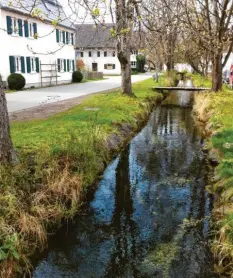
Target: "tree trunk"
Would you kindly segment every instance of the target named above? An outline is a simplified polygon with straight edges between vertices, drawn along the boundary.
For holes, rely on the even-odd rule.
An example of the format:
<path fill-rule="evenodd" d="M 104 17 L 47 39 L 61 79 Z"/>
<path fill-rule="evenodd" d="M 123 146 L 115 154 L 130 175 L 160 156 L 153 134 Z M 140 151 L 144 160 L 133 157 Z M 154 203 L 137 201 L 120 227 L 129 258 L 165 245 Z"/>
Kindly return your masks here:
<path fill-rule="evenodd" d="M 120 62 L 121 66 L 121 73 L 122 77 L 121 84 L 121 93 L 126 95 L 131 96 L 133 95 L 132 91 L 131 74 L 131 68 L 130 53 L 126 53 L 125 55 L 121 54 L 122 55 L 118 55 L 118 58 Z"/>
<path fill-rule="evenodd" d="M 0 84 L 0 166 L 1 164 L 14 163 L 12 164 L 17 163 L 17 159 L 15 151 L 13 147 L 13 146 L 10 134 L 9 116 L 8 115 L 6 100 L 4 90 L 2 86 Z"/>
<path fill-rule="evenodd" d="M 216 92 L 220 90 L 221 90 L 222 86 L 222 56 L 221 54 L 217 54 L 214 58 L 213 62 L 212 77 L 212 89 L 215 93 Z"/>

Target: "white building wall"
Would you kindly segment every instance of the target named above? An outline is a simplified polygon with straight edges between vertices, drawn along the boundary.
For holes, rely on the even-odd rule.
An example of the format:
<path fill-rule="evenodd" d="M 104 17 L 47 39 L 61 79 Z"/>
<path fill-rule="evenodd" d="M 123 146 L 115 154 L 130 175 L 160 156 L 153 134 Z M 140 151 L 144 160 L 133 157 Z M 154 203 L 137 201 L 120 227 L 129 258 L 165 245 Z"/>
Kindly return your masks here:
<path fill-rule="evenodd" d="M 75 50 L 73 45 L 59 44 L 56 40 L 56 30 L 52 25 L 48 23 L 44 23 L 34 18 L 31 19 L 25 16 L 7 11 L 3 10 L 0 10 L 0 73 L 4 79 L 2 80 L 7 80 L 7 78 L 10 74 L 10 67 L 9 56 L 17 56 L 17 55 L 25 57 L 25 67 L 27 72 L 26 57 L 38 57 L 40 62 L 44 64 L 49 64 L 57 62 L 57 59 L 71 59 L 75 60 Z M 39 37 L 37 39 L 33 38 L 28 38 L 24 36 L 24 27 L 23 30 L 23 37 L 12 35 L 7 34 L 7 25 L 6 16 L 10 16 L 18 18 L 24 20 L 28 19 L 28 22 L 33 22 L 37 23 L 37 32 Z M 22 73 L 26 80 L 26 87 L 35 86 L 40 86 L 41 78 L 41 73 L 26 73 Z M 58 83 L 66 83 L 71 81 L 72 72 L 59 72 Z M 61 27 L 57 27 L 61 30 L 76 33 L 68 28 Z M 49 80 L 43 79 L 43 85 L 47 85 L 45 83 L 49 83 Z M 49 74 L 50 73 L 43 72 L 43 75 Z M 50 55 L 51 52 L 56 52 Z"/>
<path fill-rule="evenodd" d="M 121 74 L 121 68 L 120 63 L 117 57 L 118 56 L 113 57 L 113 51 L 112 49 L 104 50 L 93 50 L 89 49 L 91 50 L 86 50 L 80 51 L 82 50 L 77 50 L 78 55 L 77 53 L 76 59 L 79 59 L 83 61 L 85 65 L 85 69 L 88 71 L 92 71 L 93 69 L 92 64 L 97 62 L 98 66 L 98 71 L 101 72 L 106 75 L 111 74 Z M 136 69 L 136 54 L 132 54 L 131 57 L 131 62 L 135 62 L 135 65 L 130 67 Z M 104 65 L 106 64 L 115 64 L 115 69 L 105 69 Z M 89 51 L 91 51 L 93 57 L 89 57 Z M 107 51 L 107 57 L 104 57 L 104 51 Z M 100 57 L 96 56 L 98 51 L 100 51 Z M 83 52 L 83 57 L 80 56 L 80 52 Z"/>

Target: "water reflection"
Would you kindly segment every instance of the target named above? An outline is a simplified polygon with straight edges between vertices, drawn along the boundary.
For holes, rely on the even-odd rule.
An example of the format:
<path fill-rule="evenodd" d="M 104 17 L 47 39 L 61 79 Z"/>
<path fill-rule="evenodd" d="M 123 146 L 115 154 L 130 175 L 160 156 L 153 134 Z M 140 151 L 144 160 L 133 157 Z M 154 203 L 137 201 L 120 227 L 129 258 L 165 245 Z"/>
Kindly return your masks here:
<path fill-rule="evenodd" d="M 61 230 L 50 245 L 50 249 L 41 261 L 37 264 L 33 277 L 134 277 L 170 277 L 174 278 L 213 277 L 211 259 L 208 251 L 207 238 L 209 227 L 208 216 L 210 212 L 210 204 L 209 197 L 205 190 L 207 174 L 203 156 L 200 150 L 200 138 L 190 115 L 190 108 L 164 105 L 154 111 L 147 125 L 132 141 L 126 149 L 106 170 L 93 199 L 82 215 L 77 217 L 72 225 Z"/>

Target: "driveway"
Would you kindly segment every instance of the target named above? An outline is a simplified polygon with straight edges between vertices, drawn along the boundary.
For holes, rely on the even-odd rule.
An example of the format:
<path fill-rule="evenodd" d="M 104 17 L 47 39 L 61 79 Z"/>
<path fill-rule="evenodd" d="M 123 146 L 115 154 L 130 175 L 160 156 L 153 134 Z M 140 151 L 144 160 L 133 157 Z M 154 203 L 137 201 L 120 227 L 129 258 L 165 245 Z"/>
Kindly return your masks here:
<path fill-rule="evenodd" d="M 65 85 L 55 87 L 51 87 L 31 90 L 19 91 L 14 93 L 6 94 L 8 109 L 9 112 L 13 112 L 29 108 L 35 107 L 40 105 L 69 99 L 109 90 L 121 87 L 121 76 L 114 76 L 100 81 L 94 81 L 85 83 Z M 132 83 L 144 80 L 150 78 L 151 75 L 147 74 L 140 75 L 132 75 Z"/>

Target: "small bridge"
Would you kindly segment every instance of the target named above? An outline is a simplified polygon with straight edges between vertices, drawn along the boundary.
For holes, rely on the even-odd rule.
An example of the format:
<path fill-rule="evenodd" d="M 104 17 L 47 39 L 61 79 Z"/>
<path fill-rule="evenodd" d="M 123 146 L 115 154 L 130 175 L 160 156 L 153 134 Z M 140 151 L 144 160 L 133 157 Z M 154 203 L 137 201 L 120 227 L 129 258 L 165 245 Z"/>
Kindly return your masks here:
<path fill-rule="evenodd" d="M 153 90 L 161 91 L 163 94 L 163 91 L 208 91 L 212 90 L 210 88 L 200 87 L 181 87 L 177 86 L 179 87 L 153 87 Z"/>

